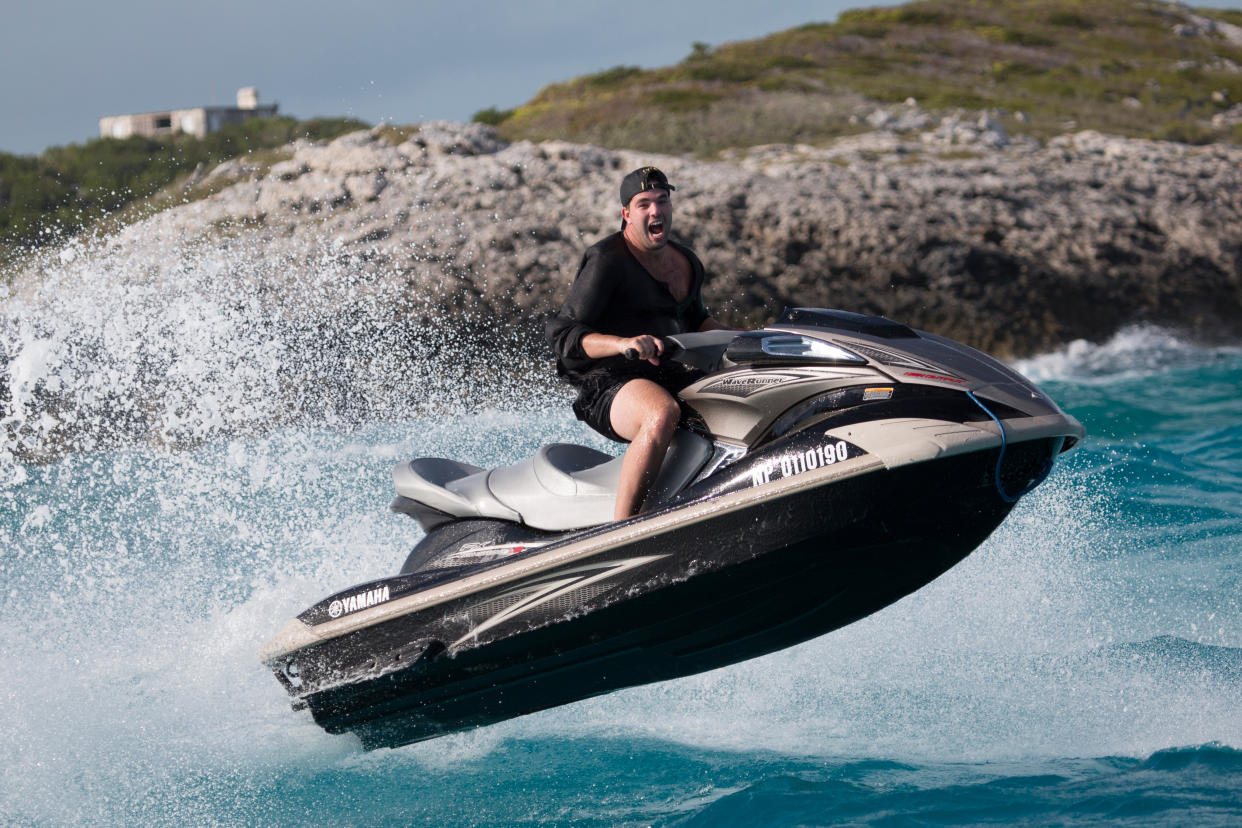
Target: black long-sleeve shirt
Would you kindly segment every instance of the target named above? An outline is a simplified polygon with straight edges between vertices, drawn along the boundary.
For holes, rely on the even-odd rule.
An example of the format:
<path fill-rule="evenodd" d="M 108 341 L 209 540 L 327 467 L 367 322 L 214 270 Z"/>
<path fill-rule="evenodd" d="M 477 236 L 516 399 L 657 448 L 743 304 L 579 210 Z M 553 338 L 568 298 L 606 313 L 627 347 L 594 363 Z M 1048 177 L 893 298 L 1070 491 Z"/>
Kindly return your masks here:
<path fill-rule="evenodd" d="M 698 330 L 709 315 L 701 296 L 705 273 L 702 263 L 690 249 L 674 242 L 668 242 L 690 262 L 692 274 L 691 286 L 684 300 L 677 302 L 664 284 L 654 278 L 630 251 L 621 234 L 617 232 L 599 241 L 584 253 L 577 275 L 564 306 L 546 323 L 545 334 L 557 357 L 558 374 L 579 385 L 588 372 L 617 369 L 631 374 L 638 366 L 620 356 L 596 359 L 587 356 L 581 345 L 582 338 L 591 332 L 630 337 L 646 334 L 664 336 Z"/>

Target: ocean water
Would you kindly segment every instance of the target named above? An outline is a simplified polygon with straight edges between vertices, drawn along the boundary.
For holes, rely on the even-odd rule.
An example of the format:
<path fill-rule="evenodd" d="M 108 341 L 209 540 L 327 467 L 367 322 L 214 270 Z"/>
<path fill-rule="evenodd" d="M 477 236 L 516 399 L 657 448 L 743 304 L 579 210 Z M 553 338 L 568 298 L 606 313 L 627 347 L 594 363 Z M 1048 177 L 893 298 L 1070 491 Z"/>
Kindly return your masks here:
<path fill-rule="evenodd" d="M 256 325 L 247 305 L 188 294 L 153 301 L 137 287 L 118 300 L 105 279 L 85 280 L 58 300 L 11 310 L 0 326 L 0 348 L 8 361 L 0 449 L 0 741 L 0 822 L 11 824 L 480 825 L 1239 825 L 1242 814 L 1242 348 L 1196 346 L 1160 330 L 1133 328 L 1102 344 L 1081 343 L 1017 365 L 1086 425 L 1089 436 L 971 557 L 923 590 L 845 629 L 768 657 L 685 679 L 630 690 L 402 749 L 363 753 L 351 738 L 325 735 L 288 698 L 257 659 L 257 646 L 291 617 L 328 592 L 396 570 L 419 534 L 411 520 L 389 512 L 391 466 L 402 458 L 432 453 L 487 466 L 516 460 L 551 439 L 608 447 L 572 419 L 563 393 L 548 385 L 532 395 L 488 393 L 451 347 L 419 351 L 420 371 L 405 374 L 354 351 L 293 358 L 309 340 Z M 490 388 L 518 389 L 534 375 L 507 364 L 484 372 Z M 323 392 L 323 375 L 348 376 L 337 395 Z"/>

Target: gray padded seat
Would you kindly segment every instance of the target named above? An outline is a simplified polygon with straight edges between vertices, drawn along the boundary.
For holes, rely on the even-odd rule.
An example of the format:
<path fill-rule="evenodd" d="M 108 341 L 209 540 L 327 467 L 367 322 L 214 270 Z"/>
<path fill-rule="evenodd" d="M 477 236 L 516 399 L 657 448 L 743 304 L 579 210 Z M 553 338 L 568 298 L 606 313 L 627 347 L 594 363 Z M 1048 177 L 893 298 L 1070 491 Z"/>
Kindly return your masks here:
<path fill-rule="evenodd" d="M 446 514 L 461 517 L 488 517 L 514 521 L 520 521 L 520 515 L 495 499 L 486 485 L 487 471 L 472 465 L 442 458 L 420 458 L 398 465 L 394 470 L 394 485 L 397 495 L 417 501 Z"/>
<path fill-rule="evenodd" d="M 612 519 L 622 459 L 579 445 L 558 443 L 544 446 L 530 459 L 492 471 L 487 479 L 488 487 L 496 498 L 519 513 L 526 525 L 541 529 L 562 530 L 602 524 Z"/>
<path fill-rule="evenodd" d="M 534 528 L 553 531 L 583 528 L 612 521 L 622 459 L 588 447 L 572 444 L 557 443 L 543 446 L 534 457 L 490 471 L 444 458 L 421 458 L 398 465 L 394 471 L 396 494 L 455 517 L 496 518 L 524 523 Z M 712 455 L 710 442 L 686 431 L 677 433 L 647 505 L 660 502 L 683 487 Z"/>

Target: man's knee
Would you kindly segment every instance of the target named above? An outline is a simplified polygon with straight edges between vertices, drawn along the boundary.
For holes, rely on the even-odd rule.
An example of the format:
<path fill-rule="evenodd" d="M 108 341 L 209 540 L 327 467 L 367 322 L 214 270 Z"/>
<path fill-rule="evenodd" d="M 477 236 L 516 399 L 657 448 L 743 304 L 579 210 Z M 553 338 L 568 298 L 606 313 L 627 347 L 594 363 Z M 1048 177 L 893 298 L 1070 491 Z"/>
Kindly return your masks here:
<path fill-rule="evenodd" d="M 669 395 L 651 407 L 645 418 L 645 425 L 653 434 L 666 439 L 671 437 L 680 419 L 680 406 Z"/>
<path fill-rule="evenodd" d="M 634 380 L 622 388 L 615 399 L 610 412 L 610 420 L 615 432 L 628 440 L 638 439 L 668 441 L 680 418 L 680 406 L 669 393 L 657 385 L 646 380 Z"/>

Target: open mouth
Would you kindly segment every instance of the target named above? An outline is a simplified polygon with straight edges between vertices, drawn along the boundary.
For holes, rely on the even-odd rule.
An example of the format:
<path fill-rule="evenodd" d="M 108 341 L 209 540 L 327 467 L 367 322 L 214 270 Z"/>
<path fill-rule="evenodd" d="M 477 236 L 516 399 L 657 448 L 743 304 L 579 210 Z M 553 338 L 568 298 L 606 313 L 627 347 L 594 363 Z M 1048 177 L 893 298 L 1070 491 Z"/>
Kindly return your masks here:
<path fill-rule="evenodd" d="M 648 225 L 648 231 L 651 236 L 655 238 L 663 237 L 665 226 L 663 219 L 653 219 Z"/>

